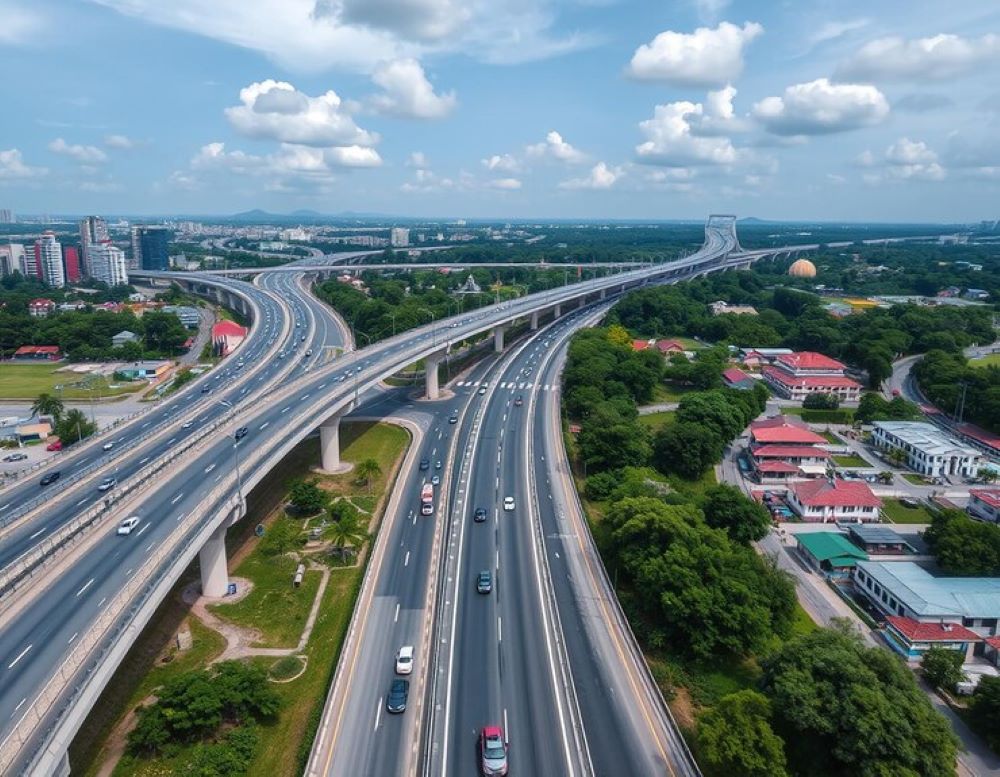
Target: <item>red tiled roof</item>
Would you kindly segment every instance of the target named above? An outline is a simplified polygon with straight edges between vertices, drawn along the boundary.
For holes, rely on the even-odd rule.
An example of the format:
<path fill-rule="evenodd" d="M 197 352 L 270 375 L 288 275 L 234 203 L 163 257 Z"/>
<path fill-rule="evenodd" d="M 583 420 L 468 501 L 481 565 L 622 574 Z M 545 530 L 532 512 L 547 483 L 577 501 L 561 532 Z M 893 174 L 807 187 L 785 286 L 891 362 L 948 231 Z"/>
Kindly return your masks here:
<path fill-rule="evenodd" d="M 681 343 L 676 340 L 669 339 L 667 340 L 660 340 L 656 342 L 656 347 L 660 352 L 665 353 L 671 351 L 684 351 L 685 349 L 682 343 Z"/>
<path fill-rule="evenodd" d="M 924 623 L 904 616 L 887 616 L 886 621 L 897 631 L 912 642 L 958 642 L 981 641 L 981 636 L 960 624 Z"/>
<path fill-rule="evenodd" d="M 39 307 L 43 306 L 47 307 L 54 306 L 55 302 L 49 299 L 43 298 L 37 298 L 29 302 L 29 307 Z"/>
<path fill-rule="evenodd" d="M 827 442 L 824 438 L 810 430 L 791 425 L 778 427 L 766 427 L 758 429 L 751 426 L 751 434 L 755 443 L 764 444 L 796 444 L 807 445 L 822 444 Z"/>
<path fill-rule="evenodd" d="M 632 347 L 634 351 L 640 351 L 648 349 L 650 345 L 649 341 L 645 340 L 632 340 Z"/>
<path fill-rule="evenodd" d="M 1000 438 L 981 429 L 972 424 L 961 424 L 958 428 L 961 434 L 995 450 L 1000 451 Z"/>
<path fill-rule="evenodd" d="M 722 376 L 724 380 L 730 383 L 739 383 L 748 380 L 752 380 L 748 374 L 737 368 L 729 368 L 723 371 Z"/>
<path fill-rule="evenodd" d="M 846 367 L 843 363 L 817 352 L 804 351 L 790 354 L 783 354 L 776 357 L 776 361 L 780 362 L 793 369 L 800 369 L 841 371 Z"/>
<path fill-rule="evenodd" d="M 782 445 L 764 445 L 752 451 L 752 455 L 756 458 L 829 458 L 830 454 L 828 451 L 810 446 Z"/>
<path fill-rule="evenodd" d="M 981 501 L 990 506 L 995 508 L 1000 507 L 1000 488 L 974 488 L 970 490 L 970 495 L 973 495 Z"/>
<path fill-rule="evenodd" d="M 788 416 L 779 414 L 760 420 L 753 421 L 750 426 L 751 430 L 755 430 L 768 428 L 792 426 L 807 429 L 809 425 L 797 416 Z"/>
<path fill-rule="evenodd" d="M 1000 649 L 1000 637 L 996 636 L 985 638 L 985 643 L 991 647 L 998 649 Z"/>
<path fill-rule="evenodd" d="M 762 374 L 785 386 L 792 387 L 827 387 L 832 388 L 853 387 L 862 388 L 859 383 L 848 377 L 839 375 L 795 377 L 781 369 L 770 366 L 762 367 Z"/>
<path fill-rule="evenodd" d="M 225 320 L 215 324 L 212 328 L 212 335 L 213 339 L 226 336 L 243 337 L 247 335 L 247 329 L 232 321 Z"/>
<path fill-rule="evenodd" d="M 38 354 L 48 354 L 55 355 L 59 354 L 60 350 L 58 346 L 22 346 L 15 351 L 14 355 L 16 356 Z"/>
<path fill-rule="evenodd" d="M 757 469 L 763 473 L 796 473 L 800 470 L 796 466 L 780 460 L 769 460 L 757 463 Z"/>
<path fill-rule="evenodd" d="M 799 501 L 804 505 L 816 507 L 833 507 L 860 506 L 881 507 L 882 502 L 872 491 L 867 484 L 861 481 L 846 481 L 839 479 L 829 480 L 825 478 L 791 485 L 791 488 Z"/>

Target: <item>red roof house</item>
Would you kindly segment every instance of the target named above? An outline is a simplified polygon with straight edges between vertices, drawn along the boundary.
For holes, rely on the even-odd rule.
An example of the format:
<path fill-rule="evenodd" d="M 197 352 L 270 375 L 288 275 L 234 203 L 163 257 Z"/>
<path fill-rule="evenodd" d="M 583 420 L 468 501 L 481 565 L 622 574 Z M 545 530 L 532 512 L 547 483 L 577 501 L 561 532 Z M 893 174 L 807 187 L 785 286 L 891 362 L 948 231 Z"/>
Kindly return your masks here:
<path fill-rule="evenodd" d="M 649 340 L 644 340 L 634 339 L 632 342 L 632 349 L 635 351 L 642 351 L 648 349 L 651 345 L 653 341 Z"/>
<path fill-rule="evenodd" d="M 821 478 L 813 480 L 791 484 L 788 493 L 788 504 L 803 521 L 824 523 L 841 521 L 868 522 L 878 520 L 882 502 L 863 481 L 847 481 L 835 478 Z"/>
<path fill-rule="evenodd" d="M 54 301 L 44 298 L 38 298 L 28 302 L 28 311 L 31 316 L 36 317 L 46 317 L 55 309 L 56 305 Z"/>
<path fill-rule="evenodd" d="M 922 622 L 903 616 L 886 616 L 886 623 L 901 635 L 914 642 L 938 642 L 981 641 L 980 635 L 957 623 L 932 623 Z"/>
<path fill-rule="evenodd" d="M 845 367 L 843 363 L 817 352 L 804 351 L 778 355 L 775 360 L 775 364 L 781 366 L 797 375 L 801 374 L 818 373 L 822 374 L 831 373 L 843 373 Z"/>
<path fill-rule="evenodd" d="M 61 353 L 58 346 L 23 346 L 14 351 L 13 358 L 21 360 L 45 360 L 56 361 L 61 358 Z"/>
<path fill-rule="evenodd" d="M 756 382 L 748 374 L 737 368 L 728 368 L 722 372 L 722 377 L 725 384 L 728 388 L 743 389 L 749 389 L 753 387 Z"/>
<path fill-rule="evenodd" d="M 682 343 L 672 339 L 667 339 L 665 340 L 658 340 L 656 343 L 656 347 L 662 354 L 667 355 L 675 353 L 682 353 L 686 350 Z"/>
<path fill-rule="evenodd" d="M 750 428 L 752 446 L 771 444 L 809 445 L 823 444 L 827 442 L 823 437 L 809 430 L 804 422 L 796 418 L 781 415 L 751 423 Z"/>

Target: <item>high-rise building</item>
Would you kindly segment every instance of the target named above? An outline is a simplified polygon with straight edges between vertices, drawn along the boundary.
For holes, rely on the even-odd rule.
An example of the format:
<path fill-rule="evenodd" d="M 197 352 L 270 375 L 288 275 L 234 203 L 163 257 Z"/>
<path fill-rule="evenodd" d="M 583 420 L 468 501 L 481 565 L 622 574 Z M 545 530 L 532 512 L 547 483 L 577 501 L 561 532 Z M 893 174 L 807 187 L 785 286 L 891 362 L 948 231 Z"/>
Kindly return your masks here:
<path fill-rule="evenodd" d="M 133 269 L 162 270 L 169 270 L 169 243 L 170 235 L 167 229 L 161 226 L 137 226 L 132 228 L 132 243 L 133 257 L 130 265 Z"/>
<path fill-rule="evenodd" d="M 0 224 L 12 224 L 16 222 L 15 214 L 9 209 L 0 209 Z"/>
<path fill-rule="evenodd" d="M 113 286 L 127 283 L 127 266 L 125 252 L 108 241 L 94 244 L 90 248 L 91 265 L 91 278 L 105 283 L 109 286 Z"/>
<path fill-rule="evenodd" d="M 15 243 L 4 245 L 0 245 L 0 267 L 3 275 L 8 275 L 16 271 L 24 274 L 25 248 L 23 244 Z"/>
<path fill-rule="evenodd" d="M 65 287 L 65 276 L 63 268 L 62 246 L 56 239 L 54 232 L 47 230 L 35 244 L 35 256 L 37 264 L 36 274 L 50 286 L 57 287 Z"/>
<path fill-rule="evenodd" d="M 91 275 L 88 254 L 88 250 L 91 245 L 105 241 L 110 238 L 106 222 L 102 217 L 89 216 L 80 221 L 79 225 L 81 242 L 81 256 L 83 263 L 83 271 L 85 275 Z"/>
<path fill-rule="evenodd" d="M 63 264 L 65 281 L 69 283 L 75 283 L 81 280 L 81 275 L 80 256 L 78 250 L 75 246 L 63 246 Z"/>
<path fill-rule="evenodd" d="M 409 245 L 409 229 L 396 227 L 398 228 L 392 228 L 390 234 L 390 244 L 394 247 L 405 247 Z"/>

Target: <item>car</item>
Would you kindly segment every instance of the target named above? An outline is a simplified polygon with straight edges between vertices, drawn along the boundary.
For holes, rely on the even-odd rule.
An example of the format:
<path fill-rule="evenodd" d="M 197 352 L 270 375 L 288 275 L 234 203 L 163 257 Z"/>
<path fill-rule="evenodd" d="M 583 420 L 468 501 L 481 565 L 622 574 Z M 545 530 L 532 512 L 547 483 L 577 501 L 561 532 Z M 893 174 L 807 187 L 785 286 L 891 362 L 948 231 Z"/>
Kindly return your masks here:
<path fill-rule="evenodd" d="M 183 429 L 188 429 L 192 427 L 194 423 L 193 421 L 186 421 L 182 426 Z"/>
<path fill-rule="evenodd" d="M 507 496 L 503 499 L 503 507 L 505 511 L 513 511 L 515 508 L 515 501 L 513 496 Z"/>
<path fill-rule="evenodd" d="M 307 357 L 311 357 L 313 353 L 311 349 L 308 349 L 305 354 Z"/>
<path fill-rule="evenodd" d="M 457 424 L 458 419 L 457 415 L 451 415 L 448 420 L 449 424 Z"/>
<path fill-rule="evenodd" d="M 514 403 L 515 406 L 519 407 L 523 405 L 523 397 L 520 395 L 518 395 L 515 400 Z"/>
<path fill-rule="evenodd" d="M 431 480 L 431 484 L 435 486 L 441 485 L 440 484 L 440 476 L 436 474 L 432 476 Z"/>
<path fill-rule="evenodd" d="M 284 351 L 280 352 L 279 351 L 278 357 L 279 359 L 283 359 L 285 356 L 285 355 Z"/>
<path fill-rule="evenodd" d="M 46 448 L 47 451 L 61 451 L 63 447 L 62 441 L 57 439 L 47 445 Z"/>
<path fill-rule="evenodd" d="M 458 323 L 452 323 L 449 328 L 453 329 L 458 327 Z"/>
<path fill-rule="evenodd" d="M 498 726 L 484 726 L 481 731 L 480 739 L 481 761 L 482 772 L 485 777 L 503 776 L 508 774 L 507 745 L 504 740 L 502 729 Z"/>
<path fill-rule="evenodd" d="M 132 516 L 123 520 L 117 529 L 117 535 L 124 536 L 130 535 L 140 521 L 139 516 Z"/>
<path fill-rule="evenodd" d="M 40 486 L 44 487 L 49 485 L 55 482 L 60 478 L 61 474 L 58 470 L 47 474 L 41 478 L 40 482 Z"/>
<path fill-rule="evenodd" d="M 306 335 L 302 335 L 301 337 L 301 341 L 304 342 L 306 341 L 307 337 Z"/>
<path fill-rule="evenodd" d="M 211 388 L 207 386 L 206 386 L 201 389 L 201 393 L 204 394 L 208 394 L 211 392 Z"/>
<path fill-rule="evenodd" d="M 478 389 L 477 394 L 480 395 L 485 395 L 487 390 L 487 386 L 482 386 Z"/>
<path fill-rule="evenodd" d="M 238 428 L 234 434 L 234 438 L 237 440 L 242 440 L 248 433 L 248 428 L 246 426 Z"/>
<path fill-rule="evenodd" d="M 433 515 L 434 511 L 434 506 L 432 502 L 422 502 L 420 510 L 420 514 L 423 516 L 428 516 Z"/>
<path fill-rule="evenodd" d="M 409 685 L 409 681 L 397 678 L 392 681 L 386 702 L 386 707 L 389 713 L 401 713 L 405 711 L 408 697 Z"/>
<path fill-rule="evenodd" d="M 406 645 L 399 648 L 396 655 L 395 662 L 395 673 L 401 675 L 407 675 L 411 673 L 413 666 L 414 648 L 410 645 Z"/>
<path fill-rule="evenodd" d="M 475 509 L 474 514 L 474 522 L 485 522 L 487 519 L 487 513 L 485 509 L 481 507 Z"/>
<path fill-rule="evenodd" d="M 429 460 L 425 458 L 421 460 L 419 464 L 419 468 L 421 471 L 425 471 L 429 469 L 430 464 Z"/>
<path fill-rule="evenodd" d="M 112 450 L 115 444 L 113 441 L 109 441 L 102 446 L 102 450 L 107 451 L 108 451 Z"/>
<path fill-rule="evenodd" d="M 492 573 L 488 570 L 482 570 L 477 577 L 477 591 L 481 594 L 489 594 L 492 590 Z"/>
<path fill-rule="evenodd" d="M 25 460 L 28 458 L 27 454 L 19 452 L 7 455 L 3 460 L 5 462 L 13 462 Z"/>
<path fill-rule="evenodd" d="M 109 490 L 114 487 L 117 483 L 116 478 L 108 476 L 104 478 L 99 485 L 98 488 L 99 491 L 104 492 Z"/>
<path fill-rule="evenodd" d="M 442 469 L 442 463 L 440 460 L 436 460 L 434 464 L 434 469 L 438 470 Z"/>

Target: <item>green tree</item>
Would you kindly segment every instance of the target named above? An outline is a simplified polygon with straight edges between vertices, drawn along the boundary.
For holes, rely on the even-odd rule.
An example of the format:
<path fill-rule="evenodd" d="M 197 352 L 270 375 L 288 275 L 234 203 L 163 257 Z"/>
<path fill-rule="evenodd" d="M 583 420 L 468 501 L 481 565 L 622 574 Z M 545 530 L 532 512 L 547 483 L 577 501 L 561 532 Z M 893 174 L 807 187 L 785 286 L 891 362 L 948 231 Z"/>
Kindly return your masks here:
<path fill-rule="evenodd" d="M 71 445 L 94 434 L 96 430 L 96 424 L 89 420 L 81 410 L 74 408 L 66 412 L 56 423 L 55 432 L 64 445 Z"/>
<path fill-rule="evenodd" d="M 984 737 L 991 748 L 996 752 L 1000 752 L 1000 677 L 988 676 L 982 676 L 973 694 L 969 720 L 973 728 Z"/>
<path fill-rule="evenodd" d="M 802 401 L 802 407 L 806 409 L 827 410 L 835 410 L 839 408 L 840 402 L 839 398 L 836 394 L 820 393 L 811 393 Z"/>
<path fill-rule="evenodd" d="M 784 643 L 778 651 L 762 661 L 761 688 L 771 702 L 774 730 L 784 739 L 790 772 L 814 777 L 837 777 L 844 774 L 919 777 L 954 777 L 957 741 L 947 721 L 935 711 L 907 668 L 887 650 L 864 647 L 858 636 L 845 629 L 819 629 Z"/>
<path fill-rule="evenodd" d="M 155 311 L 145 313 L 141 320 L 141 326 L 147 348 L 165 354 L 172 354 L 177 352 L 190 335 L 177 316 L 171 313 Z"/>
<path fill-rule="evenodd" d="M 605 401 L 594 407 L 589 416 L 582 422 L 578 442 L 580 454 L 589 471 L 597 471 L 628 466 L 643 466 L 649 462 L 651 449 L 648 429 L 639 423 L 634 406 L 626 408 L 623 404 Z"/>
<path fill-rule="evenodd" d="M 1000 576 L 1000 528 L 995 525 L 974 520 L 958 510 L 946 510 L 933 515 L 930 527 L 924 533 L 924 538 L 940 566 L 949 574 L 964 576 Z"/>
<path fill-rule="evenodd" d="M 357 464 L 355 471 L 359 482 L 364 482 L 368 489 L 369 493 L 371 493 L 373 479 L 379 477 L 382 473 L 381 467 L 376 459 L 372 458 L 366 458 Z"/>
<path fill-rule="evenodd" d="M 962 668 L 965 656 L 961 651 L 939 647 L 932 647 L 924 653 L 921 662 L 921 669 L 926 679 L 933 687 L 953 691 L 956 685 L 964 679 Z"/>
<path fill-rule="evenodd" d="M 284 554 L 301 546 L 304 540 L 298 523 L 286 517 L 280 517 L 272 522 L 265 532 L 259 543 L 259 549 L 264 556 L 276 556 Z"/>
<path fill-rule="evenodd" d="M 608 341 L 615 345 L 626 347 L 631 347 L 632 339 L 630 334 L 624 327 L 619 324 L 615 324 L 608 327 L 607 334 Z"/>
<path fill-rule="evenodd" d="M 333 521 L 338 522 L 357 517 L 359 513 L 358 508 L 346 499 L 342 498 L 333 502 L 328 509 L 329 516 Z"/>
<path fill-rule="evenodd" d="M 743 690 L 723 697 L 699 717 L 696 737 L 698 760 L 706 777 L 787 777 L 786 762 L 782 739 L 772 730 L 770 703 L 766 697 L 753 690 Z"/>
<path fill-rule="evenodd" d="M 335 551 L 342 557 L 349 549 L 354 551 L 358 550 L 368 537 L 367 530 L 359 514 L 355 513 L 343 515 L 334 525 L 331 532 L 331 540 Z"/>
<path fill-rule="evenodd" d="M 770 528 L 772 521 L 767 510 L 760 504 L 746 497 L 739 489 L 727 484 L 720 484 L 705 491 L 705 500 L 702 507 L 706 522 L 711 527 L 725 530 L 733 540 L 745 545 L 765 537 Z"/>
<path fill-rule="evenodd" d="M 713 429 L 697 423 L 679 421 L 668 425 L 658 431 L 654 439 L 652 460 L 655 467 L 660 471 L 666 473 L 674 473 L 691 480 L 699 478 L 706 468 L 720 460 L 724 446 L 723 441 Z"/>
<path fill-rule="evenodd" d="M 31 410 L 34 415 L 41 416 L 50 416 L 57 421 L 61 418 L 64 411 L 64 405 L 61 399 L 48 393 L 40 393 L 32 405 Z"/>
<path fill-rule="evenodd" d="M 327 501 L 327 494 L 312 480 L 297 479 L 291 483 L 289 490 L 289 500 L 294 509 L 301 514 L 309 515 L 314 514 L 325 508 Z"/>

